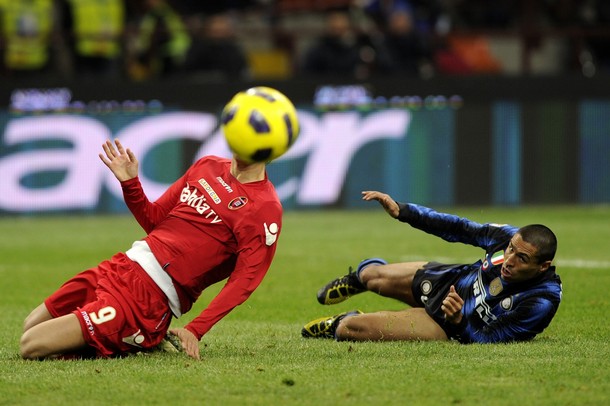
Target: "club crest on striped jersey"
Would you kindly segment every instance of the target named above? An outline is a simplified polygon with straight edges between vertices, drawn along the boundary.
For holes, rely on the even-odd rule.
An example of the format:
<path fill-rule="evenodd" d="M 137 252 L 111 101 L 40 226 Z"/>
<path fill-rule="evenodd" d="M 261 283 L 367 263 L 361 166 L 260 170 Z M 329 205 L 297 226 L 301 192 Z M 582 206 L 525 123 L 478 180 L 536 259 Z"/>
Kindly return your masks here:
<path fill-rule="evenodd" d="M 489 286 L 489 292 L 491 296 L 496 296 L 500 293 L 501 293 L 503 289 L 503 285 L 500 277 L 497 277 L 493 280 L 492 280 Z"/>
<path fill-rule="evenodd" d="M 513 304 L 513 300 L 512 296 L 509 296 L 502 300 L 500 304 L 503 309 L 507 311 L 511 310 Z"/>
<path fill-rule="evenodd" d="M 244 196 L 240 196 L 235 198 L 229 202 L 228 207 L 231 210 L 235 210 L 239 209 L 243 207 L 247 204 L 248 200 L 248 198 Z"/>

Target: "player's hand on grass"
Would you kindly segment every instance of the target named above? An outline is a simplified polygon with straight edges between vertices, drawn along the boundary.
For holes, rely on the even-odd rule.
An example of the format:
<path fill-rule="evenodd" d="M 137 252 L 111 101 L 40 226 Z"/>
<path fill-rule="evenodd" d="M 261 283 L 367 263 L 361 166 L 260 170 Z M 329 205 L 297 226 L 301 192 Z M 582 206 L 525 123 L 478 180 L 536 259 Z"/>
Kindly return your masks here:
<path fill-rule="evenodd" d="M 184 349 L 187 355 L 195 359 L 199 360 L 200 358 L 199 342 L 195 335 L 189 331 L 183 328 L 177 328 L 168 330 L 179 338 Z"/>
<path fill-rule="evenodd" d="M 459 324 L 461 321 L 463 316 L 461 311 L 464 304 L 463 300 L 456 291 L 454 286 L 452 285 L 449 292 L 447 296 L 443 301 L 441 308 L 445 315 L 446 320 L 453 324 Z"/>
<path fill-rule="evenodd" d="M 399 214 L 399 207 L 397 203 L 387 194 L 376 191 L 362 191 L 362 199 L 366 201 L 374 200 L 378 201 L 387 213 L 394 218 L 397 218 Z"/>
<path fill-rule="evenodd" d="M 121 182 L 134 178 L 138 175 L 138 161 L 133 153 L 130 149 L 124 149 L 122 145 L 118 139 L 115 139 L 116 149 L 112 142 L 108 140 L 102 145 L 104 154 L 100 153 L 99 156 L 102 161 L 113 173 L 117 179 Z"/>

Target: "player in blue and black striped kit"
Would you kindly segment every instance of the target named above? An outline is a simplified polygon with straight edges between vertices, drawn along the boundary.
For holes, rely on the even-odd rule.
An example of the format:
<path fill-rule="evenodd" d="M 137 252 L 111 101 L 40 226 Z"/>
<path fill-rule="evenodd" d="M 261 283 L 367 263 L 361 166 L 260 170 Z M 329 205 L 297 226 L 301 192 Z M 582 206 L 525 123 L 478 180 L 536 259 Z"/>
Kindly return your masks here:
<path fill-rule="evenodd" d="M 356 271 L 330 282 L 317 293 L 320 304 L 333 304 L 341 302 L 353 295 L 367 290 L 405 302 L 411 307 L 401 311 L 384 311 L 373 313 L 363 313 L 357 310 L 314 320 L 304 326 L 301 333 L 305 337 L 334 338 L 338 340 L 367 341 L 416 340 L 457 340 L 463 343 L 492 343 L 530 340 L 546 328 L 556 313 L 562 296 L 561 281 L 552 264 L 558 242 L 552 231 L 544 225 L 534 224 L 519 228 L 510 225 L 482 224 L 450 214 L 440 213 L 424 206 L 397 203 L 389 195 L 374 191 L 365 191 L 362 198 L 368 201 L 377 200 L 393 218 L 450 242 L 460 242 L 485 249 L 485 258 L 472 264 L 442 264 L 435 262 L 414 262 L 390 264 L 378 257 L 361 261 Z"/>

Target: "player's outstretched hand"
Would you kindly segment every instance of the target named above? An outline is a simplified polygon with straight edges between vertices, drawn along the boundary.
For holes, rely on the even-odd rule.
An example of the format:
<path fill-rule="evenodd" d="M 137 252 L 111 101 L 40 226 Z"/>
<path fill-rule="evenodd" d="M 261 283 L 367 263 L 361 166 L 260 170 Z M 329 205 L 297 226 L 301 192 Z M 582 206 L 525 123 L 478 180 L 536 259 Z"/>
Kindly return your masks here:
<path fill-rule="evenodd" d="M 447 296 L 443 301 L 441 308 L 445 315 L 446 320 L 453 324 L 459 324 L 461 321 L 463 316 L 461 311 L 464 303 L 463 299 L 459 295 L 456 291 L 454 286 L 452 285 L 449 292 Z"/>
<path fill-rule="evenodd" d="M 102 161 L 113 173 L 117 179 L 121 182 L 134 178 L 138 175 L 138 162 L 134 154 L 129 148 L 125 150 L 119 140 L 115 138 L 115 145 L 108 139 L 102 146 L 104 154 L 100 153 L 99 156 Z"/>
<path fill-rule="evenodd" d="M 362 191 L 362 199 L 366 201 L 374 200 L 378 201 L 387 213 L 394 218 L 397 218 L 399 214 L 399 207 L 397 203 L 387 194 L 376 191 Z"/>
<path fill-rule="evenodd" d="M 195 336 L 189 331 L 183 328 L 177 328 L 168 330 L 179 338 L 184 349 L 187 355 L 195 359 L 199 360 L 200 358 L 199 342 Z"/>

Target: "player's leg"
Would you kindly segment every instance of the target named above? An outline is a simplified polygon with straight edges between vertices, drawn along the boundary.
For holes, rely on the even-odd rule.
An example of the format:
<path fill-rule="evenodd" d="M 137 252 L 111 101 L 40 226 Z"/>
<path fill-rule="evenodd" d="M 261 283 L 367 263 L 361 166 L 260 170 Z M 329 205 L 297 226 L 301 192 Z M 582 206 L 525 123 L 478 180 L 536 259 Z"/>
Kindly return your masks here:
<path fill-rule="evenodd" d="M 40 322 L 27 329 L 23 334 L 20 341 L 20 352 L 23 359 L 38 359 L 73 351 L 86 347 L 86 343 L 84 339 L 80 323 L 75 314 L 69 314 L 60 317 Z"/>
<path fill-rule="evenodd" d="M 334 339 L 336 328 L 343 318 L 364 313 L 359 310 L 354 310 L 352 311 L 346 312 L 331 316 L 322 317 L 311 321 L 304 326 L 301 331 L 301 335 L 305 338 L 325 338 Z"/>
<path fill-rule="evenodd" d="M 23 327 L 24 332 L 36 325 L 53 318 L 69 314 L 77 308 L 96 299 L 95 288 L 102 272 L 98 267 L 81 272 L 76 275 L 63 284 L 60 288 L 51 295 L 41 304 L 37 307 L 26 317 Z"/>
<path fill-rule="evenodd" d="M 412 306 L 417 306 L 412 293 L 412 284 L 415 273 L 424 266 L 427 262 L 413 262 L 389 264 L 384 260 L 377 258 L 373 258 L 362 261 L 354 272 L 351 271 L 346 275 L 330 282 L 318 291 L 317 298 L 320 304 L 337 304 L 356 294 L 369 290 L 384 296 L 402 301 Z"/>
<path fill-rule="evenodd" d="M 355 272 L 350 265 L 348 273 L 341 277 L 334 279 L 317 291 L 317 299 L 320 304 L 325 304 L 327 305 L 339 303 L 356 294 L 366 291 L 366 287 L 362 283 L 359 278 L 360 272 L 365 268 L 376 265 L 383 265 L 388 263 L 380 258 L 370 258 L 360 262 Z"/>
<path fill-rule="evenodd" d="M 412 288 L 414 276 L 418 270 L 422 269 L 426 262 L 408 262 L 406 263 L 400 263 L 381 265 L 372 265 L 365 268 L 359 273 L 359 279 L 368 291 L 374 292 L 382 296 L 399 300 L 413 307 L 418 305 L 413 296 Z"/>
<path fill-rule="evenodd" d="M 336 325 L 335 338 L 339 340 L 364 341 L 397 341 L 401 340 L 408 341 L 447 340 L 447 336 L 443 329 L 429 316 L 423 308 L 411 308 L 401 311 L 386 311 L 363 314 L 355 314 L 344 318 Z"/>

